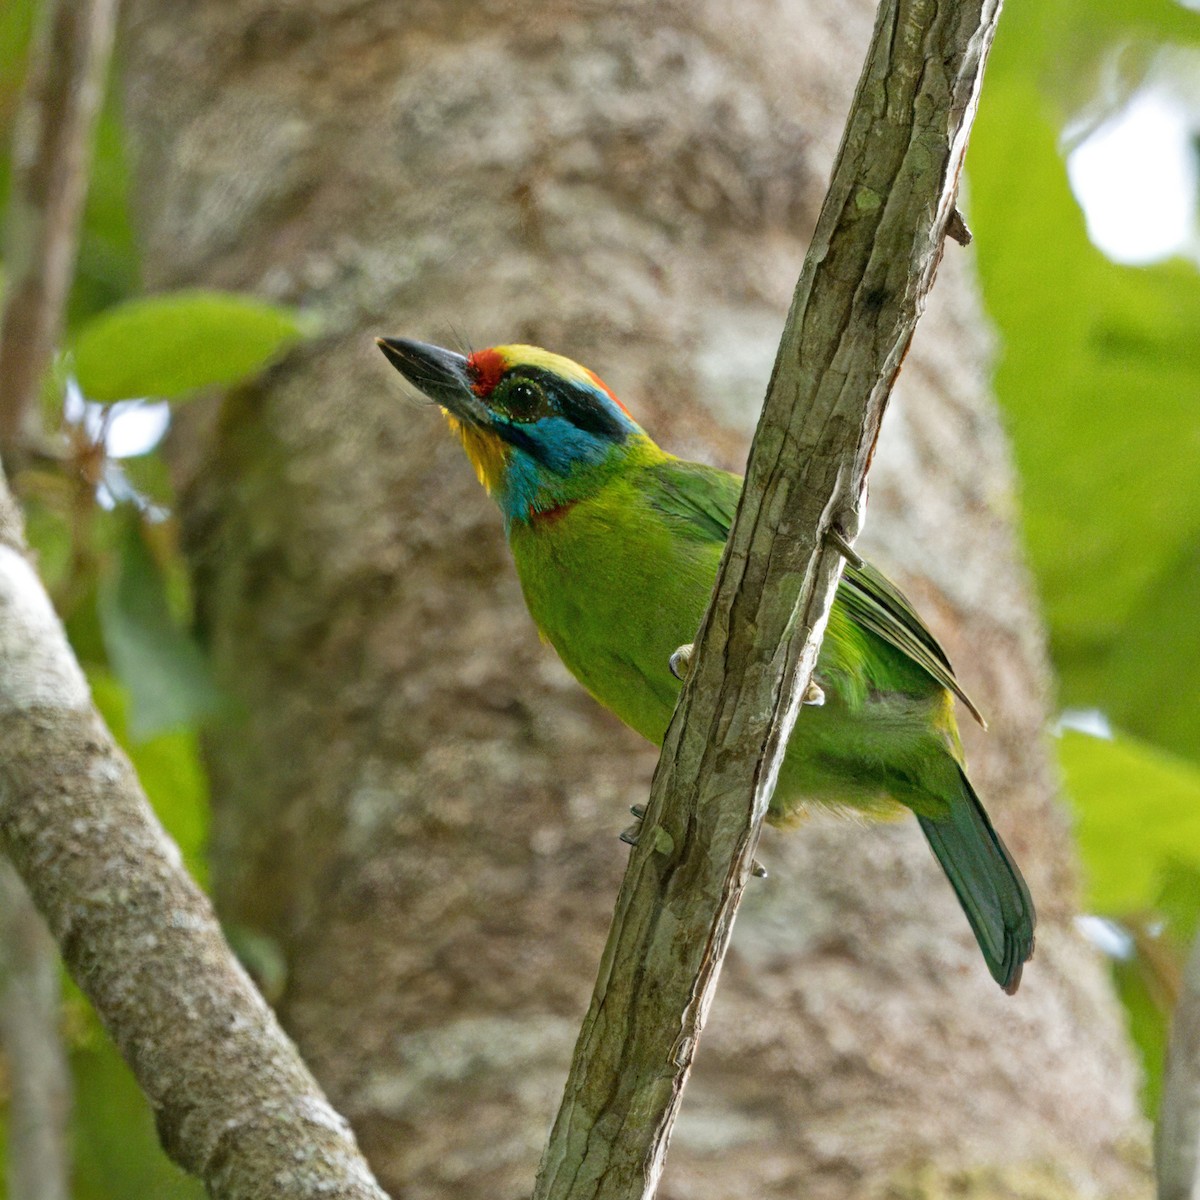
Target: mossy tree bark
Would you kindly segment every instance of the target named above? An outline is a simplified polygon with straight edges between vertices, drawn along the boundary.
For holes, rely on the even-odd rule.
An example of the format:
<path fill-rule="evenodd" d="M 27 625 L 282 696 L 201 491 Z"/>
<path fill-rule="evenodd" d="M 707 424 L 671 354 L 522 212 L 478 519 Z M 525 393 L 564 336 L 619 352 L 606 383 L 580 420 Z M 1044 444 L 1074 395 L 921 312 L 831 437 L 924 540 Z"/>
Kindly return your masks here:
<path fill-rule="evenodd" d="M 279 1010 L 392 1192 L 408 1197 L 526 1195 L 591 983 L 625 855 L 615 838 L 628 804 L 644 801 L 655 754 L 584 697 L 533 634 L 508 562 L 497 516 L 432 412 L 396 401 L 394 378 L 367 335 L 390 331 L 445 342 L 540 341 L 595 367 L 670 450 L 739 468 L 868 35 L 870 5 L 552 7 L 502 0 L 483 6 L 352 4 L 134 0 L 127 32 L 127 74 L 150 283 L 240 286 L 320 310 L 328 334 L 216 412 L 195 411 L 177 437 L 176 456 L 203 630 L 245 718 L 209 739 L 216 794 L 215 879 L 224 918 L 275 938 L 290 968 Z M 1029 879 L 1040 908 L 1039 952 L 1015 1001 L 992 985 L 952 896 L 910 822 L 867 829 L 823 819 L 759 848 L 772 871 L 744 904 L 660 1194 L 666 1197 L 919 1194 L 953 1175 L 977 1193 L 1123 1195 L 1144 1186 L 1132 1065 L 1104 971 L 1073 930 L 1076 876 L 1045 746 L 1046 674 L 1040 629 L 1013 539 L 1010 463 L 985 383 L 988 351 L 965 252 L 951 246 L 880 442 L 864 547 L 910 590 L 991 719 L 992 734 L 968 739 L 975 780 Z"/>

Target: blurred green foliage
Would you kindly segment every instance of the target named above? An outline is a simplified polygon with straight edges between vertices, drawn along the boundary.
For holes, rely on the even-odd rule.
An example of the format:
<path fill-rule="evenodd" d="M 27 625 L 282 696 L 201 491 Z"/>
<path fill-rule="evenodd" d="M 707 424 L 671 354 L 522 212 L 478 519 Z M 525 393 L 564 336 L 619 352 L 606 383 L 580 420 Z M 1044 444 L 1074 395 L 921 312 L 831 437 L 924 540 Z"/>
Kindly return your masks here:
<path fill-rule="evenodd" d="M 303 335 L 304 324 L 294 312 L 244 296 L 202 291 L 189 291 L 139 298 L 115 306 L 82 326 L 73 343 L 73 372 L 85 396 L 96 402 L 113 402 L 143 395 L 179 400 L 201 388 L 231 384 L 258 372 L 266 362 Z"/>
<path fill-rule="evenodd" d="M 1154 910 L 1168 878 L 1179 884 L 1178 871 L 1187 871 L 1193 879 L 1200 875 L 1200 775 L 1189 762 L 1136 739 L 1123 736 L 1108 740 L 1066 729 L 1061 738 L 1060 757 L 1069 791 L 1077 800 L 1076 834 L 1088 871 L 1088 894 L 1091 908 L 1098 913 L 1117 916 Z M 1180 917 L 1190 917 L 1188 910 L 1177 910 Z M 1136 820 L 1131 820 L 1130 809 L 1136 809 Z"/>
<path fill-rule="evenodd" d="M 97 594 L 97 612 L 108 661 L 129 694 L 129 732 L 140 741 L 164 731 L 193 728 L 217 710 L 220 697 L 203 652 L 172 613 L 168 599 L 165 572 L 150 551 L 139 511 L 129 504 L 115 518 L 121 523 L 112 569 L 104 573 Z"/>
<path fill-rule="evenodd" d="M 1102 120 L 1133 95 L 1162 46 L 1200 46 L 1200 14 L 1171 0 L 1008 0 L 992 58 L 969 160 L 969 211 L 984 294 L 1002 344 L 995 378 L 1019 468 L 1025 538 L 1042 594 L 1064 705 L 1102 710 L 1121 732 L 1111 741 L 1066 731 L 1059 746 L 1086 872 L 1088 908 L 1121 929 L 1130 951 L 1114 960 L 1115 979 L 1147 1068 L 1147 1104 L 1156 1105 L 1165 1028 L 1183 951 L 1200 917 L 1200 713 L 1194 700 L 1200 655 L 1200 280 L 1192 261 L 1136 268 L 1113 264 L 1091 244 L 1064 168 L 1065 129 Z M 66 472 L 33 474 L 24 482 L 29 534 L 105 717 L 132 757 L 148 794 L 195 875 L 204 881 L 207 798 L 197 728 L 221 701 L 190 633 L 186 580 L 169 513 L 172 497 L 162 458 L 153 452 L 115 464 L 106 460 L 95 414 L 61 424 L 64 381 L 72 371 L 88 401 L 111 403 L 145 395 L 181 400 L 200 387 L 228 384 L 255 372 L 309 330 L 300 317 L 249 298 L 209 293 L 141 297 L 118 90 L 112 89 L 102 113 L 66 339 L 69 351 L 50 388 L 52 427 L 68 449 Z M 66 1013 L 76 1080 L 76 1195 L 87 1200 L 200 1195 L 158 1151 L 148 1108 L 81 997 L 71 992 Z M 0 8 L 0 133 L 7 144 L 38 0 L 6 0 Z M 8 157 L 0 154 L 0 205 L 8 193 Z"/>
<path fill-rule="evenodd" d="M 1145 1067 L 1148 1111 L 1157 1106 L 1167 1019 L 1200 904 L 1200 708 L 1195 699 L 1200 663 L 1200 278 L 1195 261 L 1175 260 L 1137 267 L 1112 263 L 1091 243 L 1064 166 L 1067 129 L 1095 127 L 1137 93 L 1165 47 L 1200 47 L 1200 14 L 1173 0 L 1048 0 L 1015 0 L 1004 7 L 968 161 L 971 218 L 985 301 L 1001 338 L 995 385 L 1013 442 L 1019 473 L 1026 547 L 1039 582 L 1063 706 L 1101 711 L 1120 732 L 1114 741 L 1067 731 L 1059 744 L 1067 789 L 1075 807 L 1089 910 L 1110 918 L 1128 938 L 1129 954 L 1114 961 L 1114 972 Z"/>

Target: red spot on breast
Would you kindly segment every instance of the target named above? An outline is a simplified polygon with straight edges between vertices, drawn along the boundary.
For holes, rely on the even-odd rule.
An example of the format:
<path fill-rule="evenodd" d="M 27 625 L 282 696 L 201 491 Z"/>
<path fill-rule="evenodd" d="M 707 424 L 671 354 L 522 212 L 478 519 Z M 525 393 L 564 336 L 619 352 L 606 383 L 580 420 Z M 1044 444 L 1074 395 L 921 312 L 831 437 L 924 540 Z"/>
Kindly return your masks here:
<path fill-rule="evenodd" d="M 626 406 L 622 403 L 605 383 L 593 372 L 585 368 L 586 374 L 595 385 L 599 388 L 632 420 L 632 416 Z"/>
<path fill-rule="evenodd" d="M 468 359 L 467 369 L 472 382 L 472 391 L 481 398 L 486 398 L 498 384 L 507 367 L 506 359 L 495 349 L 485 349 L 471 355 Z"/>
<path fill-rule="evenodd" d="M 567 514 L 579 501 L 570 500 L 546 509 L 539 510 L 535 509 L 530 512 L 531 523 L 536 527 L 542 527 L 553 524 Z"/>

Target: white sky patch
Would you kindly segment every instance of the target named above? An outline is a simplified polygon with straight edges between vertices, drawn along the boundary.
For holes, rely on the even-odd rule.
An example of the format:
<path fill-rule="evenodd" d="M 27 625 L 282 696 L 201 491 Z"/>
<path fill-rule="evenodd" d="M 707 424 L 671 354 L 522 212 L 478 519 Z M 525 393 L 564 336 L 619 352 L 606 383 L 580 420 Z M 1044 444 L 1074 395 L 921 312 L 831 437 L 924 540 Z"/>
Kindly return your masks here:
<path fill-rule="evenodd" d="M 1066 709 L 1060 715 L 1052 731 L 1056 734 L 1061 734 L 1066 729 L 1104 740 L 1112 740 L 1114 736 L 1112 725 L 1107 715 L 1099 709 Z"/>
<path fill-rule="evenodd" d="M 1075 918 L 1076 928 L 1089 942 L 1110 958 L 1128 960 L 1134 956 L 1135 950 L 1134 941 L 1130 934 L 1111 920 L 1093 915 L 1080 915 Z"/>
<path fill-rule="evenodd" d="M 1085 214 L 1090 239 L 1105 255 L 1119 263 L 1146 264 L 1197 248 L 1196 217 L 1200 194 L 1196 153 L 1192 139 L 1196 122 L 1187 104 L 1164 88 L 1152 85 L 1136 93 L 1124 108 L 1089 134 L 1068 156 L 1067 167 L 1072 189 Z"/>

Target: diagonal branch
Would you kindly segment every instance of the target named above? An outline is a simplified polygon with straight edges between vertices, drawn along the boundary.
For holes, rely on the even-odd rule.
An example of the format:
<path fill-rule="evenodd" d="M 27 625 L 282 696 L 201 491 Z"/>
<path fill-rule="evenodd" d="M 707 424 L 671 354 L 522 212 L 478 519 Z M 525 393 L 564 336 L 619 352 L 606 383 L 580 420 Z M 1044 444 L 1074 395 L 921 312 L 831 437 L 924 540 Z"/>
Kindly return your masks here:
<path fill-rule="evenodd" d="M 163 1145 L 179 1166 L 200 1177 L 218 1200 L 299 1200 L 319 1195 L 334 1200 L 384 1200 L 344 1120 L 334 1111 L 223 938 L 210 902 L 183 869 L 178 850 L 160 827 L 128 762 L 91 704 L 87 686 L 51 604 L 24 552 L 19 516 L 0 475 L 0 850 L 9 855 L 50 927 L 65 961 L 128 1062 L 154 1110 Z"/>
<path fill-rule="evenodd" d="M 799 701 L 815 663 L 842 564 L 828 534 L 856 535 L 869 463 L 885 405 L 940 259 L 1000 0 L 883 0 L 822 213 L 793 300 L 750 456 L 745 487 L 690 674 L 665 741 L 638 845 L 632 855 L 562 1101 L 539 1171 L 534 1200 L 604 1200 L 654 1195 L 673 1124 Z"/>

